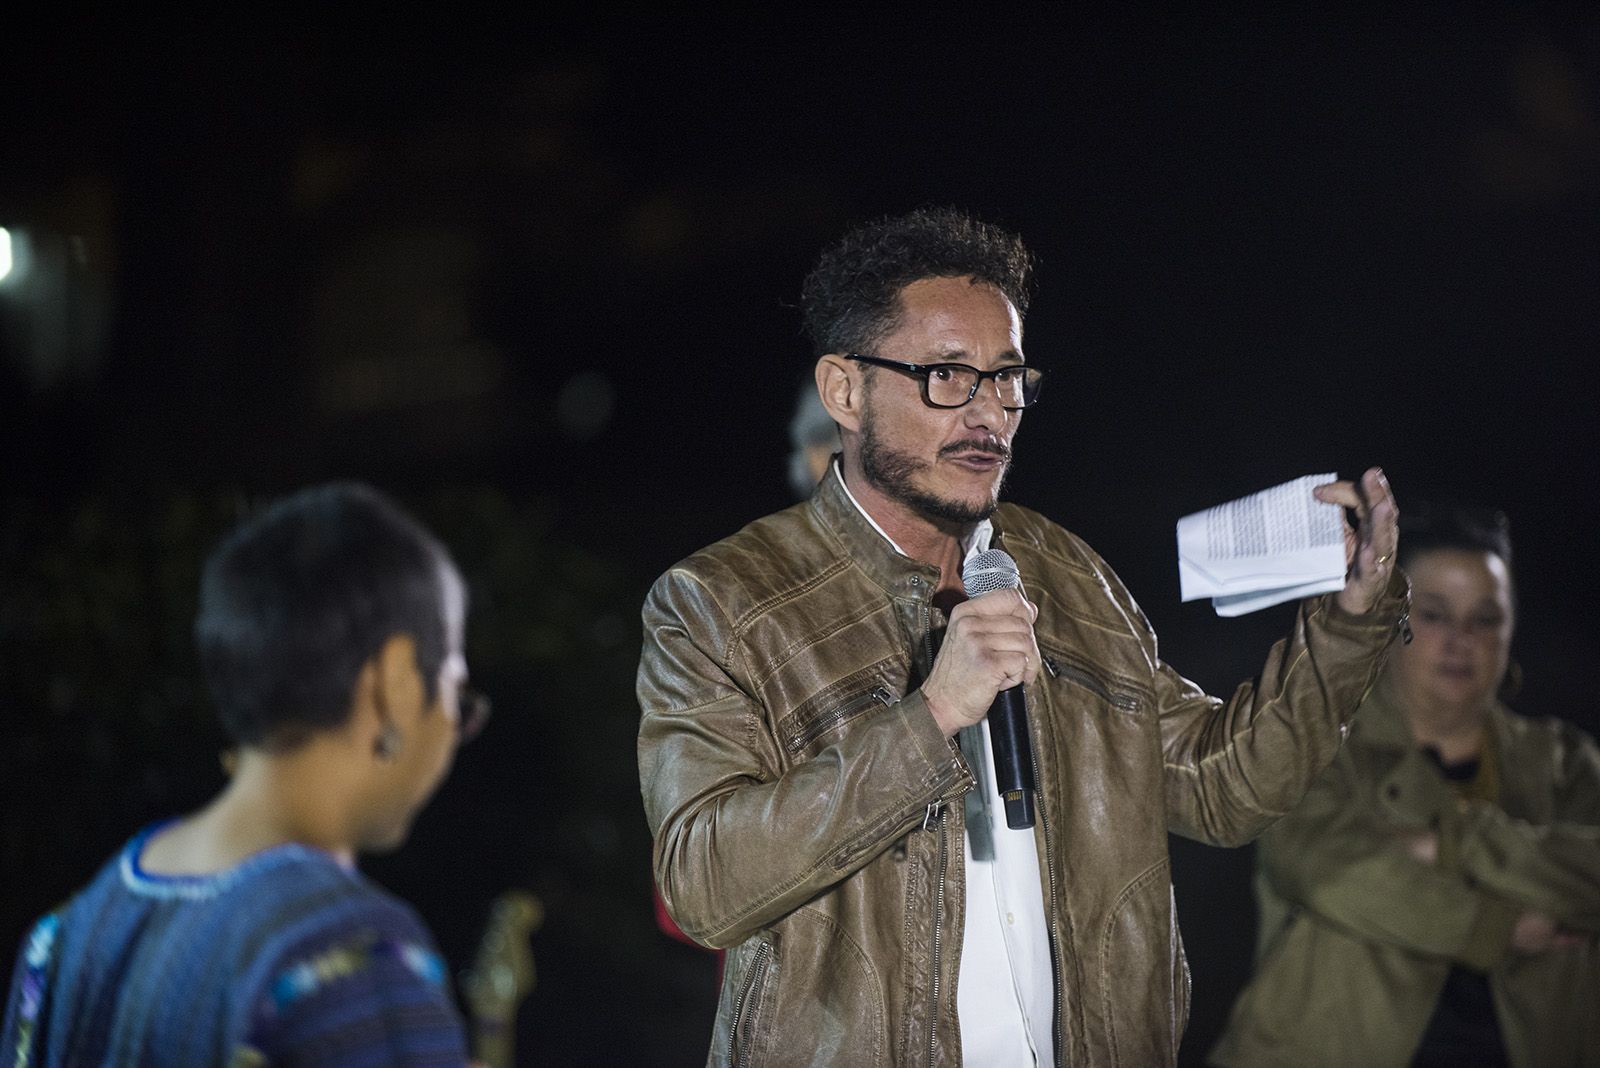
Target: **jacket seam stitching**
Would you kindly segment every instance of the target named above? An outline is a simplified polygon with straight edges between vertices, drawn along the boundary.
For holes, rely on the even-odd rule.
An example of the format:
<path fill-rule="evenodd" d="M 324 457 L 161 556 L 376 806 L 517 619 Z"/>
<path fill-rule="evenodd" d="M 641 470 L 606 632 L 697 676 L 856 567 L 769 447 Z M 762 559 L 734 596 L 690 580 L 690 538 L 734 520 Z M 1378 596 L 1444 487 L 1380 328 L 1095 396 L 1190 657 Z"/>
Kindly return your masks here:
<path fill-rule="evenodd" d="M 845 841 L 818 851 L 823 854 L 813 863 L 790 880 L 713 927 L 709 932 L 707 940 L 723 935 L 739 926 L 743 920 L 808 880 L 820 870 L 834 867 L 831 858 L 848 844 L 848 836 Z M 895 812 L 894 806 L 886 806 L 863 824 L 870 826 L 884 821 Z"/>
<path fill-rule="evenodd" d="M 752 679 L 753 684 L 758 688 L 763 685 L 792 660 L 813 648 L 819 643 L 846 628 L 859 623 L 884 610 L 886 606 L 881 603 L 874 602 L 862 611 L 840 621 L 836 626 L 795 642 L 786 649 L 779 652 L 776 659 L 769 660 L 764 674 L 758 679 Z M 884 660 L 892 658 L 893 653 L 885 655 Z"/>
<path fill-rule="evenodd" d="M 1133 878 L 1112 903 L 1102 927 L 1100 941 L 1099 968 L 1107 1035 L 1111 1046 L 1112 1064 L 1120 1061 L 1117 1036 L 1109 990 L 1111 985 L 1108 972 L 1109 960 L 1109 940 L 1119 912 L 1133 894 L 1140 890 L 1169 863 L 1165 860 L 1156 862 Z"/>
<path fill-rule="evenodd" d="M 734 638 L 742 637 L 750 623 L 773 608 L 819 585 L 836 574 L 848 569 L 851 562 L 845 558 L 836 558 L 819 572 L 797 584 L 772 594 L 747 609 L 738 617 L 730 621 Z"/>
<path fill-rule="evenodd" d="M 1229 736 L 1223 748 L 1204 757 L 1194 766 L 1164 762 L 1167 768 L 1198 776 L 1218 761 L 1233 754 L 1240 736 L 1255 726 L 1255 716 L 1238 732 Z M 1278 689 L 1278 696 L 1288 689 L 1289 684 L 1299 666 L 1309 653 L 1309 649 L 1302 648 L 1284 675 Z"/>

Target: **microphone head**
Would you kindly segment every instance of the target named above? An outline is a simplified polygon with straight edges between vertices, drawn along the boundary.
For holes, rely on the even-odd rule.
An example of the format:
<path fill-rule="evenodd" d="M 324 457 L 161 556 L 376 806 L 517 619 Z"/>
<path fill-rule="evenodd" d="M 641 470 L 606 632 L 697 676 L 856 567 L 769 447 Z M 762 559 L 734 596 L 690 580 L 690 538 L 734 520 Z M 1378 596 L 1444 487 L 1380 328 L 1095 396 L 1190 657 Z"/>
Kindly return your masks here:
<path fill-rule="evenodd" d="M 967 561 L 963 568 L 963 583 L 967 597 L 974 597 L 998 589 L 1015 589 L 1021 586 L 1020 573 L 1015 562 L 1004 550 L 990 549 L 976 555 Z"/>

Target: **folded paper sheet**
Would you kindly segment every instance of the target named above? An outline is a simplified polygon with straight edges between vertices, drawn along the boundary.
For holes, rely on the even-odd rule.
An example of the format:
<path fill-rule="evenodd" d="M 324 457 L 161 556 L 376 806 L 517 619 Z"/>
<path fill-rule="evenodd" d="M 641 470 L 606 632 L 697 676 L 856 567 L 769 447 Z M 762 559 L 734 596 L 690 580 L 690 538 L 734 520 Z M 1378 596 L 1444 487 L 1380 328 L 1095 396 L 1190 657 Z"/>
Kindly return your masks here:
<path fill-rule="evenodd" d="M 1236 616 L 1290 600 L 1343 588 L 1346 570 L 1341 507 L 1318 501 L 1312 494 L 1313 487 L 1337 480 L 1336 474 L 1306 476 L 1184 517 L 1176 524 L 1182 601 L 1211 596 L 1218 616 Z"/>

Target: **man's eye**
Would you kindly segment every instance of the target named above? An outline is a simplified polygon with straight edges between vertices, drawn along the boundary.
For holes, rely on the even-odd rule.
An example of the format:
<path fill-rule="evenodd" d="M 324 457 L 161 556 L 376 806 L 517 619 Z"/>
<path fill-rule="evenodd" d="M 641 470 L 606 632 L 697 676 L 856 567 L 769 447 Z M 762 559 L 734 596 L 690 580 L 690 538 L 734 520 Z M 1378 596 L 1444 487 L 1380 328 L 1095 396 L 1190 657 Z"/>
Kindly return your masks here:
<path fill-rule="evenodd" d="M 940 366 L 931 369 L 930 376 L 940 381 L 949 381 L 952 377 L 952 371 L 950 367 Z"/>
<path fill-rule="evenodd" d="M 1020 369 L 1011 368 L 1002 370 L 996 373 L 995 377 L 996 383 L 1006 384 L 1010 384 L 1020 377 Z"/>

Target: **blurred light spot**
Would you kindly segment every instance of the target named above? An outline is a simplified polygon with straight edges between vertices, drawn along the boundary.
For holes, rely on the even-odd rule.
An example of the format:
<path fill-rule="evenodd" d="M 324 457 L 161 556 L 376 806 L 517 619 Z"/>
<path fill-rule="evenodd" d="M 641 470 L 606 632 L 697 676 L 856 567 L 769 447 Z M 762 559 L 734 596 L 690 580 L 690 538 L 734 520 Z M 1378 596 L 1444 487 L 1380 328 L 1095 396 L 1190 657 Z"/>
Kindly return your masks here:
<path fill-rule="evenodd" d="M 113 298 L 110 276 L 88 257 L 89 243 L 69 235 L 32 229 L 0 230 L 0 288 L 7 298 L 8 312 L 0 341 L 0 358 L 14 361 L 32 388 L 39 391 L 85 383 L 95 378 L 102 364 Z"/>
<path fill-rule="evenodd" d="M 598 435 L 610 421 L 614 406 L 613 390 L 608 380 L 596 372 L 583 372 L 572 377 L 563 385 L 557 398 L 556 413 L 558 425 L 567 437 L 577 440 L 589 440 Z"/>

